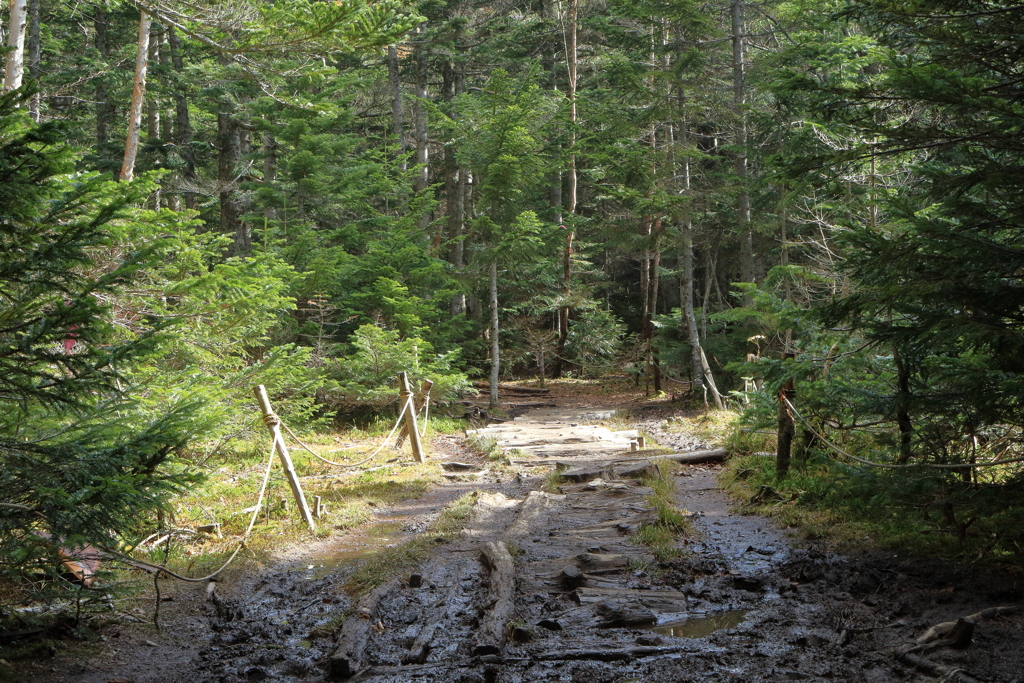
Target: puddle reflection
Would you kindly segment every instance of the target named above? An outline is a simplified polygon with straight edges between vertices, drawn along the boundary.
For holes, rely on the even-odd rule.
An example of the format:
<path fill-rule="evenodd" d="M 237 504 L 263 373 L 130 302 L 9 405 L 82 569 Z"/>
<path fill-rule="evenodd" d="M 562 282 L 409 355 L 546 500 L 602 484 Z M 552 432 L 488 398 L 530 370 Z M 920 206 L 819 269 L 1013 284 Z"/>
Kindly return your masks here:
<path fill-rule="evenodd" d="M 651 630 L 657 633 L 667 635 L 684 638 L 703 638 L 719 630 L 735 627 L 744 621 L 748 610 L 729 610 L 723 612 L 713 613 L 697 616 L 691 616 L 684 619 L 652 626 Z"/>

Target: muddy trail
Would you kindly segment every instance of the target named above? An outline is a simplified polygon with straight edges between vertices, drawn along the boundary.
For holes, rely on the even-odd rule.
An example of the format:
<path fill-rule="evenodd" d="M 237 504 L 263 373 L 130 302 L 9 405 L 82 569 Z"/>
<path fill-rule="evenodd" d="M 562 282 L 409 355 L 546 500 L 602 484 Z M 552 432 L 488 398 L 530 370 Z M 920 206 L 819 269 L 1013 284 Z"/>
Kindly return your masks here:
<path fill-rule="evenodd" d="M 794 542 L 766 519 L 738 514 L 717 484 L 720 453 L 684 435 L 666 433 L 659 418 L 644 419 L 642 428 L 676 453 L 640 449 L 637 432 L 597 426 L 613 411 L 588 408 L 539 408 L 512 421 L 484 427 L 476 434 L 509 451 L 511 470 L 495 475 L 482 462 L 452 473 L 448 483 L 390 515 L 354 543 L 322 547 L 278 569 L 187 604 L 194 616 L 176 621 L 176 632 L 155 641 L 124 633 L 118 646 L 137 653 L 120 664 L 111 658 L 33 679 L 85 683 L 119 681 L 348 681 L 466 683 L 684 681 L 973 681 L 1024 682 L 1024 620 L 1019 612 L 991 609 L 1019 604 L 1022 588 L 1006 581 L 987 580 L 968 570 L 920 563 L 890 553 L 848 558 Z M 479 492 L 466 528 L 456 537 L 439 538 L 428 560 L 357 599 L 341 588 L 366 549 L 407 539 L 422 531 L 443 505 L 470 489 Z M 637 532 L 658 519 L 646 482 L 668 454 L 676 507 L 687 510 L 690 530 L 675 543 L 681 553 L 662 561 L 636 539 Z M 925 645 L 916 643 L 932 626 L 949 621 Z M 564 469 L 559 480 L 549 474 L 557 463 Z"/>

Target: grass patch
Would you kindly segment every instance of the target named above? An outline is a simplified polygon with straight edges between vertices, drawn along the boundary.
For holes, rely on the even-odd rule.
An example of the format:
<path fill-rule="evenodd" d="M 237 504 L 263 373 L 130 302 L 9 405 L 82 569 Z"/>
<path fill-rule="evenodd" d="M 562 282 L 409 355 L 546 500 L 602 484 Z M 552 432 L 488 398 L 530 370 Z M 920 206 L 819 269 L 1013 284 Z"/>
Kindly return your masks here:
<path fill-rule="evenodd" d="M 1024 563 L 1024 506 L 995 487 L 979 488 L 958 480 L 955 476 L 935 471 L 893 471 L 857 468 L 819 457 L 804 463 L 795 463 L 787 479 L 777 481 L 773 456 L 750 456 L 730 459 L 720 477 L 727 491 L 742 501 L 744 510 L 773 518 L 790 527 L 796 527 L 805 539 L 825 541 L 840 550 L 892 549 L 920 556 L 957 559 L 1019 569 Z"/>
<path fill-rule="evenodd" d="M 563 481 L 561 477 L 561 473 L 565 468 L 556 467 L 549 471 L 545 476 L 540 488 L 541 491 L 553 494 L 561 494 Z"/>
<path fill-rule="evenodd" d="M 671 478 L 671 465 L 663 460 L 658 465 L 659 472 L 657 476 L 645 477 L 642 483 L 652 489 L 652 494 L 646 499 L 655 509 L 657 513 L 656 521 L 644 524 L 633 537 L 634 542 L 651 548 L 657 561 L 666 562 L 682 555 L 685 551 L 675 546 L 678 538 L 685 536 L 693 536 L 696 532 L 688 512 L 675 506 L 674 484 Z"/>
<path fill-rule="evenodd" d="M 466 438 L 467 445 L 478 452 L 483 457 L 492 460 L 499 461 L 505 458 L 504 454 L 498 443 L 496 438 L 476 435 L 472 435 Z"/>
<path fill-rule="evenodd" d="M 362 595 L 385 583 L 405 571 L 411 570 L 423 562 L 438 545 L 438 541 L 445 542 L 464 527 L 470 516 L 477 497 L 476 491 L 464 495 L 446 507 L 425 533 L 411 540 L 398 545 L 383 549 L 373 555 L 355 569 L 344 585 L 344 590 L 352 595 Z"/>

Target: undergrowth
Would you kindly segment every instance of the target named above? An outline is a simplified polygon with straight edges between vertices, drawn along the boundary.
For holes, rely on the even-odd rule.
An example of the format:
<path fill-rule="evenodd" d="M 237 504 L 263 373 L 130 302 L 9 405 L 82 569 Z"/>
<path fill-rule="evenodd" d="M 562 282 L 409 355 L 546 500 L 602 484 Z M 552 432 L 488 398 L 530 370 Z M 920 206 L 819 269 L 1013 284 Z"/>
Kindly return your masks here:
<path fill-rule="evenodd" d="M 884 548 L 916 555 L 958 559 L 1020 569 L 1024 557 L 1024 506 L 1007 504 L 1005 495 L 997 495 L 993 487 L 977 487 L 945 474 L 922 470 L 912 474 L 849 466 L 818 456 L 806 462 L 796 461 L 786 480 L 776 480 L 774 457 L 758 455 L 730 459 L 720 478 L 727 491 L 743 501 L 743 511 L 771 517 L 786 525 L 798 528 L 803 538 L 828 542 L 842 550 Z"/>

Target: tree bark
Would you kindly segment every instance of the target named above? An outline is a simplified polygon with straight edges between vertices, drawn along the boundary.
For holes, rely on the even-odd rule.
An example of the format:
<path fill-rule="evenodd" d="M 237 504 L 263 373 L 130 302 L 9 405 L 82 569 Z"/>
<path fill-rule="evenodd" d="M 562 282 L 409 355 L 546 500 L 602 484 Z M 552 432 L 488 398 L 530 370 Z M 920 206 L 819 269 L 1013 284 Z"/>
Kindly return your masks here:
<path fill-rule="evenodd" d="M 740 240 L 741 265 L 741 281 L 751 283 L 755 282 L 755 268 L 748 182 L 747 125 L 745 110 L 745 45 L 743 19 L 743 0 L 733 0 L 731 9 L 733 56 L 733 91 L 734 105 L 737 118 L 737 151 L 734 163 L 734 171 L 738 179 L 739 189 L 737 208 L 737 229 Z M 746 293 L 743 297 L 743 306 L 752 306 L 752 297 Z"/>
<path fill-rule="evenodd" d="M 693 231 L 692 220 L 687 212 L 681 232 L 683 270 L 680 291 L 684 323 L 691 347 L 691 369 L 693 380 L 693 392 L 699 395 L 703 390 L 704 386 L 703 373 L 700 356 L 701 344 L 693 305 L 694 289 Z"/>
<path fill-rule="evenodd" d="M 194 159 L 191 149 L 192 133 L 185 87 L 182 81 L 184 69 L 180 36 L 173 27 L 168 27 L 168 43 L 171 61 L 176 76 L 175 83 L 175 96 L 174 142 L 184 163 L 181 173 L 183 179 L 190 185 L 195 181 L 196 176 Z M 194 210 L 197 206 L 195 193 L 186 191 L 184 195 L 184 201 L 187 209 Z"/>
<path fill-rule="evenodd" d="M 909 412 L 910 395 L 910 370 L 904 361 L 898 349 L 894 348 L 894 361 L 897 371 L 897 379 L 898 383 L 894 409 L 897 424 L 899 432 L 899 463 L 906 464 L 912 456 L 912 447 L 913 425 Z"/>
<path fill-rule="evenodd" d="M 161 119 L 159 102 L 154 93 L 151 92 L 145 102 L 145 107 L 147 131 L 147 144 L 151 145 L 160 138 Z M 161 28 L 159 24 L 151 24 L 147 63 L 159 63 L 160 53 Z M 151 209 L 158 210 L 161 204 L 161 192 L 159 186 L 150 198 Z"/>
<path fill-rule="evenodd" d="M 787 403 L 793 401 L 795 397 L 794 381 L 790 378 L 785 383 L 779 393 L 779 401 L 776 470 L 776 479 L 784 479 L 788 474 L 790 467 L 792 442 L 795 431 L 794 417 Z M 786 351 L 784 359 L 795 359 L 795 354 Z"/>
<path fill-rule="evenodd" d="M 38 86 L 41 74 L 41 48 L 40 25 L 40 0 L 29 0 L 28 9 L 28 53 L 29 75 Z M 34 122 L 39 123 L 41 100 L 41 93 L 37 92 L 33 95 L 30 105 L 30 114 Z"/>
<path fill-rule="evenodd" d="M 132 95 L 128 120 L 128 131 L 126 139 L 125 150 L 120 175 L 121 181 L 132 181 L 134 174 L 134 169 L 139 145 L 143 106 L 145 101 L 146 81 L 146 75 L 148 63 L 151 19 L 147 13 L 140 12 L 137 53 Z"/>
<path fill-rule="evenodd" d="M 577 88 L 578 58 L 577 37 L 579 0 L 569 0 L 568 13 L 568 24 L 564 33 L 568 82 L 568 98 L 570 114 L 569 153 L 567 177 L 567 203 L 566 210 L 570 217 L 563 257 L 563 289 L 564 305 L 558 310 L 558 325 L 559 335 L 556 348 L 556 358 L 552 373 L 555 378 L 562 377 L 565 351 L 569 330 L 570 308 L 568 302 L 571 296 L 571 259 L 575 234 L 572 219 L 576 211 L 578 183 L 575 148 L 576 141 L 577 105 Z"/>
<path fill-rule="evenodd" d="M 500 360 L 499 333 L 498 284 L 498 276 L 497 261 L 493 260 L 490 265 L 490 289 L 491 323 L 490 329 L 491 337 L 491 360 L 489 402 L 491 408 L 497 407 L 498 401 L 499 364 Z"/>
<path fill-rule="evenodd" d="M 10 0 L 7 46 L 11 50 L 6 54 L 5 65 L 5 75 L 3 89 L 4 93 L 22 86 L 24 64 L 24 52 L 28 14 L 27 0 Z"/>
<path fill-rule="evenodd" d="M 426 109 L 428 64 L 426 52 L 422 46 L 416 50 L 416 99 L 414 107 L 414 120 L 416 143 L 415 159 L 416 173 L 413 188 L 414 192 L 418 194 L 426 191 L 429 184 L 429 146 L 427 124 L 427 113 Z M 424 209 L 419 219 L 419 229 L 425 232 L 429 227 L 431 220 L 431 212 Z"/>
<path fill-rule="evenodd" d="M 398 142 L 400 167 L 403 174 L 407 169 L 407 163 L 404 127 L 402 93 L 398 55 L 396 46 L 392 45 L 388 47 L 388 71 L 389 85 L 391 89 L 394 132 Z"/>
<path fill-rule="evenodd" d="M 240 166 L 244 152 L 243 128 L 223 104 L 217 117 L 218 125 L 218 176 L 220 207 L 220 226 L 223 233 L 232 235 L 233 239 L 231 251 L 232 255 L 243 255 L 251 251 L 251 227 L 242 218 L 246 208 L 238 191 Z"/>

